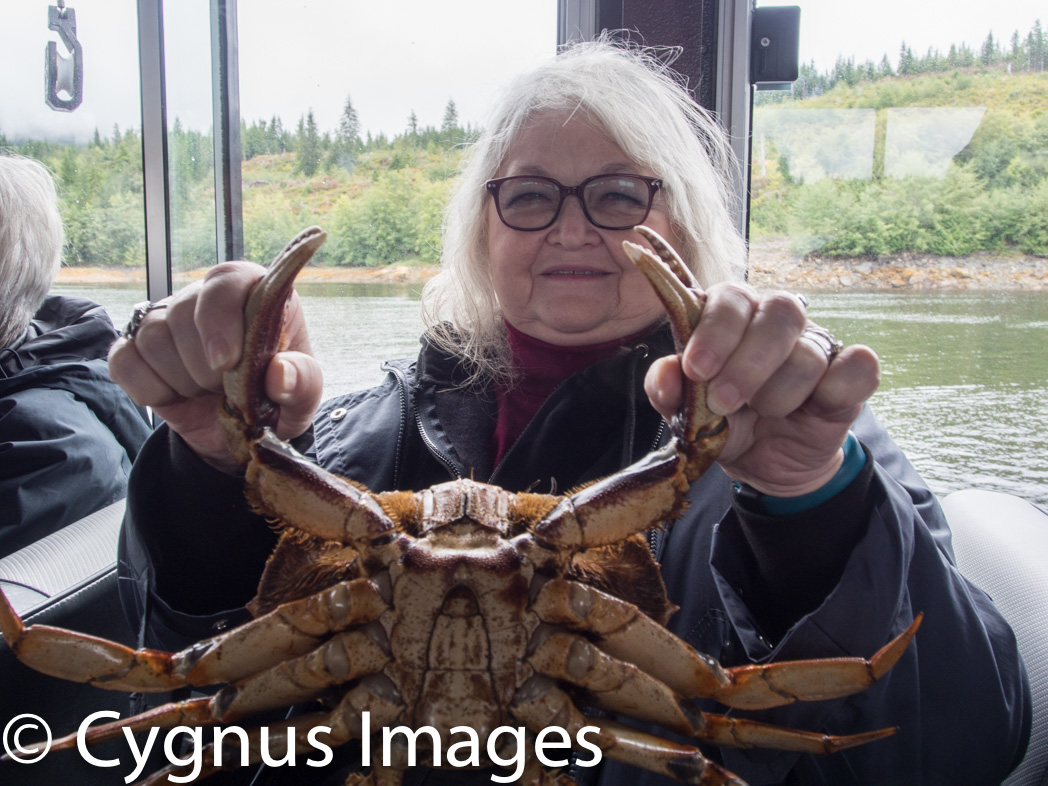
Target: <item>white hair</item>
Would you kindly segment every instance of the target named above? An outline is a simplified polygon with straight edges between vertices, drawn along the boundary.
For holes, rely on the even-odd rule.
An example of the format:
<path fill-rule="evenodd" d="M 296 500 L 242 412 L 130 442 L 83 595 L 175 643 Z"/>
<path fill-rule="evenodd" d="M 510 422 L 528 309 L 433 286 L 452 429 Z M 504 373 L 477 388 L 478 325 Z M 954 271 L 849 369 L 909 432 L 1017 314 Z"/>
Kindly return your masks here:
<path fill-rule="evenodd" d="M 0 347 L 10 346 L 23 334 L 49 290 L 60 267 L 64 233 L 54 181 L 48 169 L 35 160 L 19 156 L 0 155 Z"/>
<path fill-rule="evenodd" d="M 487 253 L 486 181 L 496 177 L 511 147 L 530 120 L 539 113 L 572 113 L 605 133 L 634 163 L 651 171 L 663 181 L 663 196 L 681 247 L 677 249 L 705 286 L 718 281 L 742 279 L 745 268 L 745 244 L 732 219 L 734 158 L 723 130 L 689 95 L 680 76 L 659 56 L 660 52 L 603 37 L 600 41 L 574 44 L 546 63 L 512 81 L 496 105 L 479 139 L 472 147 L 444 219 L 442 272 L 428 283 L 422 294 L 423 317 L 433 340 L 444 349 L 465 358 L 472 379 L 510 380 L 512 373 L 507 363 L 505 328 L 490 275 Z"/>

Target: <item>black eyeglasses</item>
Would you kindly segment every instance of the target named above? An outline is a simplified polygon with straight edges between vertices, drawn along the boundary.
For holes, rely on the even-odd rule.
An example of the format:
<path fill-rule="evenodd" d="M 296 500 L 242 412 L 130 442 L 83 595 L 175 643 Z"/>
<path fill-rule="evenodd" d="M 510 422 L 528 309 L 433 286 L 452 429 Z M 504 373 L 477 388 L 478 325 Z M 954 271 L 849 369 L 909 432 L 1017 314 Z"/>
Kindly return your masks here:
<path fill-rule="evenodd" d="M 566 186 L 551 178 L 536 176 L 513 176 L 489 180 L 485 186 L 493 197 L 499 217 L 506 226 L 520 231 L 535 231 L 547 228 L 555 222 L 566 198 L 571 195 L 578 197 L 586 218 L 598 228 L 613 230 L 629 229 L 644 222 L 648 215 L 656 192 L 662 185 L 661 179 L 630 174 L 605 174 L 591 177 L 574 186 Z"/>

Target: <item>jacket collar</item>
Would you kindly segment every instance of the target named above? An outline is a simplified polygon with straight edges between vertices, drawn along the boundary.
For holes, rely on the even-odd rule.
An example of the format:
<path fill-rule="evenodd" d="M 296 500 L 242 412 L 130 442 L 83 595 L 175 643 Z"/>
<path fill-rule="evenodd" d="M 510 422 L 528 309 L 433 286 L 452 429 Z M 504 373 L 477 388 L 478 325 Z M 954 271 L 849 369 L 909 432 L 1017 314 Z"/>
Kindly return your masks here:
<path fill-rule="evenodd" d="M 46 297 L 30 324 L 24 339 L 11 347 L 0 350 L 0 376 L 12 377 L 31 367 L 75 361 L 105 358 L 111 345 L 118 335 L 103 307 L 87 299 L 52 295 Z"/>

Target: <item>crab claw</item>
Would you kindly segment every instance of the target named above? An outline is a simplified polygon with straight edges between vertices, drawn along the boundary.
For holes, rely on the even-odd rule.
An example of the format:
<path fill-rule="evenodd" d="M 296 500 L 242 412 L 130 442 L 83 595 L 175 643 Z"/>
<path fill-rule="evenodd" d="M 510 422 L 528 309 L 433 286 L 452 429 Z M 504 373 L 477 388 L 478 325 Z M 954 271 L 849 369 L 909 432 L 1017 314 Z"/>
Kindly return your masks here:
<path fill-rule="evenodd" d="M 629 241 L 623 241 L 624 252 L 646 276 L 666 308 L 678 355 L 682 353 L 701 316 L 706 300 L 706 295 L 691 270 L 686 266 L 677 253 L 658 233 L 645 226 L 637 226 L 636 231 L 650 243 L 654 251 Z M 705 383 L 689 382 L 686 386 L 684 403 L 671 424 L 674 433 L 683 443 L 682 447 L 687 456 L 685 472 L 689 484 L 709 468 L 720 453 L 727 439 L 728 426 L 725 418 L 713 413 L 707 406 L 707 387 Z"/>
<path fill-rule="evenodd" d="M 312 226 L 302 231 L 278 254 L 264 276 L 251 292 L 245 308 L 245 332 L 243 346 L 252 350 L 243 352 L 239 363 L 223 375 L 225 398 L 221 415 L 227 440 L 237 460 L 243 464 L 248 462 L 247 440 L 258 436 L 263 427 L 274 427 L 278 408 L 264 396 L 264 381 L 266 370 L 274 356 L 286 346 L 283 329 L 284 309 L 290 296 L 296 276 L 326 239 L 326 233 L 318 227 Z"/>

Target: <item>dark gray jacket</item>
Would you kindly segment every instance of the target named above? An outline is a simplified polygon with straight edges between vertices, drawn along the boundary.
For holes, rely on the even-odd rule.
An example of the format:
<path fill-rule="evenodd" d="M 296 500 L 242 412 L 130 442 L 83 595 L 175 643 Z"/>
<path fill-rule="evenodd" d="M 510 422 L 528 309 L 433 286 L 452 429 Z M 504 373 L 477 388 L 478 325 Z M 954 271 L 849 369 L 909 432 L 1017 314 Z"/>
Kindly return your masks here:
<path fill-rule="evenodd" d="M 868 456 L 865 469 L 849 487 L 816 509 L 788 517 L 769 517 L 716 466 L 690 488 L 691 508 L 667 533 L 653 533 L 652 541 L 672 601 L 681 607 L 669 624 L 677 635 L 726 664 L 845 655 L 870 656 L 924 611 L 924 624 L 902 660 L 876 686 L 854 697 L 744 714 L 777 724 L 839 735 L 899 725 L 894 737 L 825 758 L 778 752 L 709 751 L 750 783 L 996 784 L 1021 760 L 1030 728 L 1029 688 L 1012 633 L 985 594 L 968 583 L 954 568 L 946 525 L 936 500 L 868 410 L 853 427 Z M 635 348 L 574 375 L 555 391 L 499 466 L 491 467 L 489 446 L 495 418 L 494 398 L 457 389 L 458 366 L 426 345 L 417 363 L 393 362 L 382 385 L 326 402 L 315 419 L 312 450 L 320 464 L 377 490 L 420 488 L 460 476 L 489 481 L 513 490 L 566 488 L 610 473 L 639 458 L 664 439 L 664 426 L 642 392 L 642 379 L 652 360 L 671 351 L 667 334 L 660 331 Z M 242 511 L 239 481 L 209 473 L 174 437 L 162 432 L 151 439 L 135 469 L 124 536 L 124 599 L 149 645 L 173 649 L 247 618 L 236 606 L 249 600 L 273 540 L 268 528 Z M 606 761 L 598 773 L 583 770 L 577 774 L 619 786 L 665 783 L 665 779 Z M 465 783 L 466 773 L 412 775 L 404 782 Z M 189 559 L 211 580 L 185 582 L 183 567 Z"/>
<path fill-rule="evenodd" d="M 49 295 L 36 313 L 24 337 L 13 346 L 0 349 L 0 557 L 10 553 L 124 497 L 131 464 L 151 430 L 145 415 L 108 376 L 106 356 L 117 333 L 102 306 L 85 299 Z"/>

